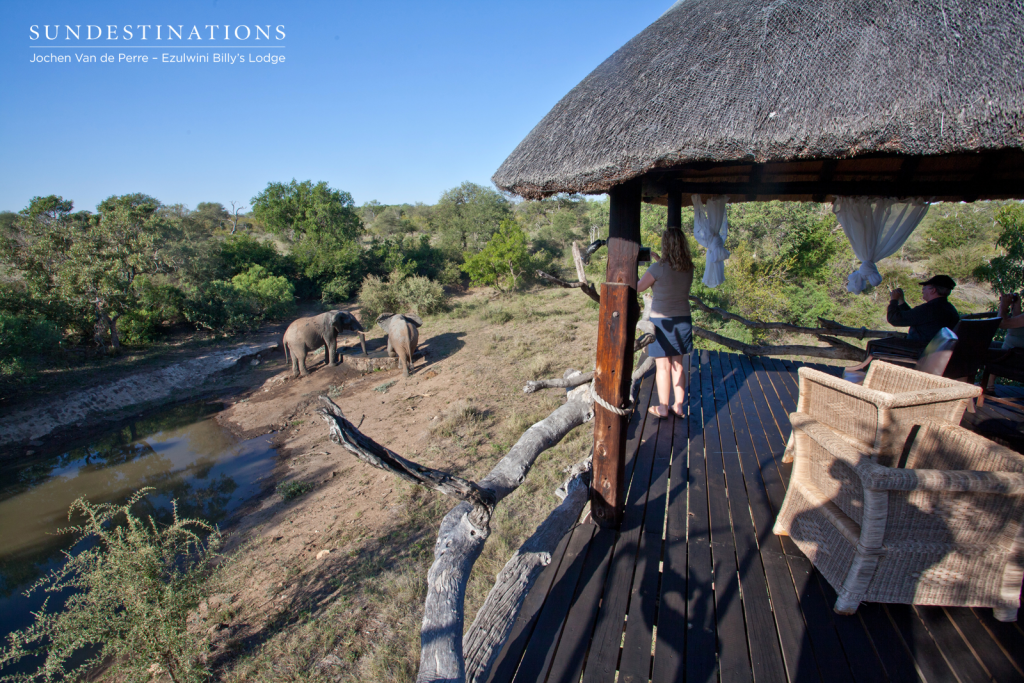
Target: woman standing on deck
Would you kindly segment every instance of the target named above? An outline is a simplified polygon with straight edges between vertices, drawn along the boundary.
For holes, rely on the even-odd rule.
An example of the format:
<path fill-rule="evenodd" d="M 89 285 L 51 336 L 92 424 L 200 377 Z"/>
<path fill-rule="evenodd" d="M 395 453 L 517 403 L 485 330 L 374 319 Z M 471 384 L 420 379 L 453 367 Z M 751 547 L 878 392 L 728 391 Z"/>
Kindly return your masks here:
<path fill-rule="evenodd" d="M 655 341 L 647 347 L 648 355 L 655 359 L 659 405 L 649 407 L 649 413 L 660 418 L 668 417 L 669 410 L 681 416 L 686 412 L 686 392 L 689 376 L 689 356 L 693 348 L 689 299 L 694 273 L 694 267 L 687 239 L 680 228 L 670 227 L 662 235 L 662 256 L 652 252 L 652 258 L 657 262 L 650 266 L 638 283 L 638 292 L 654 287 L 650 318 L 655 328 Z M 670 393 L 674 393 L 675 400 L 670 402 Z"/>

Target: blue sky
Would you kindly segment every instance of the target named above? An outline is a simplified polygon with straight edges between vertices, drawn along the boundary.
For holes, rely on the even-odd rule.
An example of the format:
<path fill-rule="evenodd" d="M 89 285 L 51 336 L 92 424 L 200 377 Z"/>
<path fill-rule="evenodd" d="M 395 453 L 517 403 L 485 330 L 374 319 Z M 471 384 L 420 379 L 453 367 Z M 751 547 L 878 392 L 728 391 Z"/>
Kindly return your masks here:
<path fill-rule="evenodd" d="M 167 203 L 248 202 L 271 181 L 318 179 L 351 193 L 357 203 L 436 202 L 443 191 L 467 180 L 484 185 L 511 150 L 565 93 L 625 42 L 652 22 L 671 5 L 671 0 L 480 2 L 392 2 L 219 0 L 160 2 L 99 2 L 39 0 L 4 0 L 1 6 L 0 78 L 6 103 L 0 109 L 0 210 L 20 210 L 36 195 L 59 194 L 88 210 L 109 195 L 143 191 Z M 151 27 L 144 42 L 138 25 L 198 27 L 203 40 L 156 40 Z M 241 40 L 232 34 L 237 26 L 283 26 L 284 40 Z M 285 56 L 285 63 L 212 63 L 214 52 L 246 58 L 273 54 Z M 149 55 L 150 63 L 101 63 L 102 54 Z M 210 63 L 162 63 L 162 55 L 209 54 Z M 72 63 L 31 63 L 32 55 L 69 54 Z M 227 42 L 218 28 L 212 41 L 206 25 L 231 26 Z M 44 25 L 61 26 L 57 40 L 45 40 Z M 104 39 L 88 41 L 87 26 L 102 27 Z M 81 25 L 80 38 L 67 40 L 65 25 Z M 117 26 L 117 41 L 107 40 L 107 25 Z M 96 54 L 96 63 L 77 63 L 82 54 Z M 135 38 L 127 41 L 124 26 L 130 26 Z"/>

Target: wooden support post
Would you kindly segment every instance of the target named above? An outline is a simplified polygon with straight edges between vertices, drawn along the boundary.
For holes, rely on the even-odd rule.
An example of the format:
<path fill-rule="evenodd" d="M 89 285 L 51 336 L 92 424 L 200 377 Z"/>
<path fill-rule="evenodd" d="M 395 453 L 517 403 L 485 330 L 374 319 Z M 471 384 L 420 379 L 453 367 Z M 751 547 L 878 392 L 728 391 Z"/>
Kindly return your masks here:
<path fill-rule="evenodd" d="M 676 186 L 671 186 L 668 192 L 667 199 L 667 220 L 666 229 L 673 228 L 681 229 L 682 225 L 681 219 L 682 199 L 682 191 Z"/>
<path fill-rule="evenodd" d="M 601 286 L 601 304 L 599 318 L 597 359 L 595 374 L 595 392 L 611 405 L 622 407 L 629 394 L 630 380 L 633 368 L 633 347 L 639 310 L 636 298 L 637 262 L 640 246 L 641 182 L 632 181 L 610 190 L 610 215 L 606 283 Z M 594 472 L 591 494 L 592 516 L 602 526 L 616 527 L 620 524 L 624 503 L 624 468 L 627 419 L 595 404 Z"/>

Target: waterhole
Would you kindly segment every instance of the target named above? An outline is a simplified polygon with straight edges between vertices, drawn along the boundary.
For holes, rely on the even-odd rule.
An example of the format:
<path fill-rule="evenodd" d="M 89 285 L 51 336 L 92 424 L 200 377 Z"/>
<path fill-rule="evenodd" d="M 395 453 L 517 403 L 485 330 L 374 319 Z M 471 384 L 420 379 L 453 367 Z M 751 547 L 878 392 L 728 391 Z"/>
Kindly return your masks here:
<path fill-rule="evenodd" d="M 268 435 L 242 442 L 216 423 L 212 416 L 224 406 L 220 404 L 196 403 L 176 407 L 124 425 L 83 446 L 32 460 L 4 464 L 0 471 L 0 639 L 32 622 L 31 612 L 39 610 L 44 596 L 37 593 L 27 597 L 23 593 L 44 574 L 62 564 L 65 552 L 76 552 L 70 536 L 56 534 L 58 530 L 69 526 L 68 507 L 81 496 L 93 503 L 120 503 L 145 486 L 155 490 L 139 503 L 136 513 L 167 521 L 171 513 L 171 501 L 176 499 L 179 516 L 203 519 L 216 525 L 271 484 L 276 455 Z"/>

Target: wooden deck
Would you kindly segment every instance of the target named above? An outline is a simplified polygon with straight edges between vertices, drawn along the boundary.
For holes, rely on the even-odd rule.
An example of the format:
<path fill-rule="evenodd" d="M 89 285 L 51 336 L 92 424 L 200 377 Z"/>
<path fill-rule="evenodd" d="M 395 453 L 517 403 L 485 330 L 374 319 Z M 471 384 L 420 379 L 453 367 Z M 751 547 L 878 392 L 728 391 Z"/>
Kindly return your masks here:
<path fill-rule="evenodd" d="M 653 419 L 647 413 L 654 377 L 645 378 L 628 434 L 625 515 L 618 534 L 584 523 L 568 534 L 528 597 L 489 681 L 619 681 L 772 681 L 1024 681 L 1024 634 L 1019 625 L 994 621 L 991 609 L 924 607 L 867 603 L 851 618 L 832 612 L 835 592 L 788 538 L 773 535 L 772 527 L 790 476 L 790 465 L 780 462 L 797 396 L 796 363 L 707 352 L 692 359 L 688 418 Z M 1006 406 L 990 402 L 971 420 L 1015 420 Z"/>

